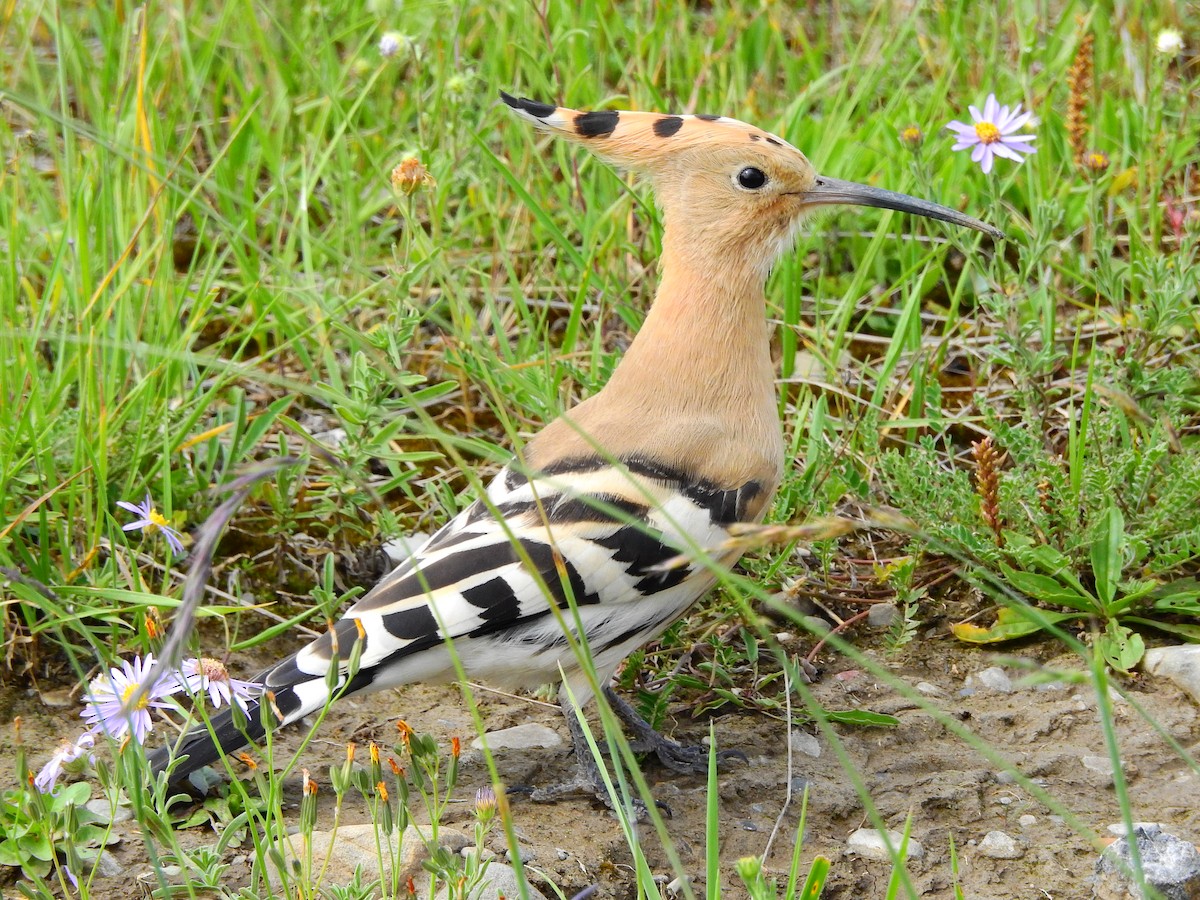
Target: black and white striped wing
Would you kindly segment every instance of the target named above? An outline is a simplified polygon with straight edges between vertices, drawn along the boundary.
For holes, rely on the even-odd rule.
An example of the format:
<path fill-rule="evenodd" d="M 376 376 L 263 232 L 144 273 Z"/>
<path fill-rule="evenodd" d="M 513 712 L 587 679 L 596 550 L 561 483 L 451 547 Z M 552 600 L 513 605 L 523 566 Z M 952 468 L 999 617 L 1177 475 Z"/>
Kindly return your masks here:
<path fill-rule="evenodd" d="M 647 462 L 627 461 L 618 467 L 597 459 L 562 464 L 529 480 L 510 468 L 501 472 L 488 488 L 488 504 L 477 500 L 353 606 L 333 629 L 270 674 L 267 681 L 296 695 L 281 698 L 280 710 L 290 718 L 322 704 L 329 691 L 324 681 L 336 645 L 341 670 L 361 634 L 358 671 L 348 689 L 354 691 L 422 680 L 454 679 L 455 668 L 443 642 L 450 636 L 468 677 L 511 686 L 535 685 L 558 678 L 558 667 L 577 667 L 552 605 L 564 610 L 567 623 L 575 623 L 572 601 L 598 667 L 614 666 L 629 650 L 664 630 L 713 583 L 713 576 L 701 563 L 662 569 L 664 562 L 720 543 L 760 489 L 754 484 L 726 492 Z"/>

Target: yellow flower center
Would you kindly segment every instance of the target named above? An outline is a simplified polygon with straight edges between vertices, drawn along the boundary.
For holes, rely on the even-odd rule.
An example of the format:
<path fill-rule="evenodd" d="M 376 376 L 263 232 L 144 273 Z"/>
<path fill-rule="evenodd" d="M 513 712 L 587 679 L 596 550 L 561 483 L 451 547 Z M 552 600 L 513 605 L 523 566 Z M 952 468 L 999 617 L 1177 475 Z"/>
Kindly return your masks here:
<path fill-rule="evenodd" d="M 151 507 L 146 517 L 152 523 L 146 527 L 145 531 L 151 531 L 157 528 L 162 528 L 168 526 L 169 522 L 163 515 L 158 512 L 156 508 Z"/>
<path fill-rule="evenodd" d="M 979 140 L 984 144 L 989 144 L 994 143 L 1000 140 L 1001 136 L 1000 132 L 996 125 L 990 122 L 983 121 L 976 123 L 974 127 Z"/>
<path fill-rule="evenodd" d="M 122 694 L 122 703 L 127 704 L 130 699 L 139 689 L 140 685 L 137 683 L 132 683 L 126 688 Z M 145 710 L 149 704 L 149 694 L 147 693 L 141 696 L 136 704 L 131 711 Z"/>
<path fill-rule="evenodd" d="M 901 131 L 901 138 L 904 142 L 912 144 L 920 142 L 923 136 L 921 130 L 915 126 L 910 126 Z"/>

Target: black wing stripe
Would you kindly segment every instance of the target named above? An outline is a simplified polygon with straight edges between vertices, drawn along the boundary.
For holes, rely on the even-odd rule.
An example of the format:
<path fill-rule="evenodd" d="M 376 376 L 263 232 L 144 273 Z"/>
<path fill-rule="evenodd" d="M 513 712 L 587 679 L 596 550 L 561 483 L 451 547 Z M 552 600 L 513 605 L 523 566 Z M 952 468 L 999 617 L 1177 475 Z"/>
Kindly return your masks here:
<path fill-rule="evenodd" d="M 652 571 L 657 567 L 679 555 L 679 550 L 663 543 L 659 534 L 647 531 L 635 525 L 626 525 L 607 538 L 593 539 L 594 543 L 610 551 L 614 560 L 627 564 L 626 573 L 641 579 L 634 587 L 645 596 L 666 590 L 683 582 L 691 572 L 687 565 L 662 571 Z"/>
<path fill-rule="evenodd" d="M 479 616 L 483 621 L 505 623 L 514 621 L 520 617 L 520 603 L 511 585 L 503 576 L 498 576 L 486 582 L 461 592 L 463 599 L 482 610 Z"/>
<path fill-rule="evenodd" d="M 390 634 L 399 640 L 416 641 L 433 634 L 440 634 L 434 614 L 428 605 L 423 604 L 402 609 L 396 612 L 382 615 L 381 620 L 383 625 Z"/>

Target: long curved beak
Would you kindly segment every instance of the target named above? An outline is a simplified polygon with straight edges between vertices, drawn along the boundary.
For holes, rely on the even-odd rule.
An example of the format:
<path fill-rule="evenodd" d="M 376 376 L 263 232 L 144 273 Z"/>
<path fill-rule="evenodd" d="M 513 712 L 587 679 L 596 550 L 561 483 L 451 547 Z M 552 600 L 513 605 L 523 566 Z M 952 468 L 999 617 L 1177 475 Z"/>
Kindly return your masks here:
<path fill-rule="evenodd" d="M 971 228 L 989 235 L 997 239 L 1002 239 L 1006 236 L 998 229 L 980 220 L 944 206 L 915 198 L 907 195 L 852 182 L 822 176 L 818 176 L 814 186 L 802 195 L 805 203 L 810 206 L 836 205 L 840 204 L 889 209 L 917 215 Z"/>

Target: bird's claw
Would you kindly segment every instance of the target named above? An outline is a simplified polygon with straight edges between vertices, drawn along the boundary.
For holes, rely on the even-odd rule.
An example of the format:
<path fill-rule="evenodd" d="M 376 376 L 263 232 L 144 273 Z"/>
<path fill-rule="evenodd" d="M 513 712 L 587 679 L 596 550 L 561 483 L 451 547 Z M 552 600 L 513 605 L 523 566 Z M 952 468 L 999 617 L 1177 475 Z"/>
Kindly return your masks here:
<path fill-rule="evenodd" d="M 701 745 L 682 744 L 654 733 L 653 737 L 645 736 L 631 744 L 631 749 L 639 753 L 653 753 L 666 768 L 681 774 L 701 774 L 707 772 L 709 764 L 709 749 Z M 718 768 L 724 768 L 732 759 L 748 765 L 749 760 L 745 753 L 737 749 L 717 750 L 716 759 Z"/>

